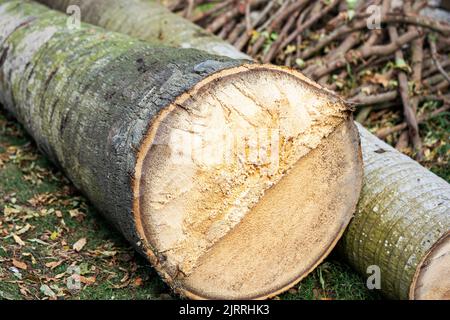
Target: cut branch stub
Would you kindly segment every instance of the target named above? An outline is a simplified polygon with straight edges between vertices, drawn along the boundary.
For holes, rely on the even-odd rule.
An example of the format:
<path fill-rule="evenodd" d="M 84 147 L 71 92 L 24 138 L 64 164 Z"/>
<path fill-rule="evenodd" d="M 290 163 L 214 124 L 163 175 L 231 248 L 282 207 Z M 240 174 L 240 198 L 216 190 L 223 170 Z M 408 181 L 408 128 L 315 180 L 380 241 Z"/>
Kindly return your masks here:
<path fill-rule="evenodd" d="M 152 46 L 120 34 L 110 33 L 89 25 L 73 28 L 66 26 L 66 17 L 31 2 L 0 0 L 0 101 L 23 123 L 42 151 L 61 167 L 72 181 L 91 201 L 153 265 L 167 283 L 183 295 L 193 298 L 263 298 L 273 296 L 294 284 L 320 263 L 333 247 L 347 225 L 356 206 L 362 179 L 362 164 L 358 134 L 347 106 L 339 99 L 295 71 L 273 66 L 251 64 L 198 51 Z"/>

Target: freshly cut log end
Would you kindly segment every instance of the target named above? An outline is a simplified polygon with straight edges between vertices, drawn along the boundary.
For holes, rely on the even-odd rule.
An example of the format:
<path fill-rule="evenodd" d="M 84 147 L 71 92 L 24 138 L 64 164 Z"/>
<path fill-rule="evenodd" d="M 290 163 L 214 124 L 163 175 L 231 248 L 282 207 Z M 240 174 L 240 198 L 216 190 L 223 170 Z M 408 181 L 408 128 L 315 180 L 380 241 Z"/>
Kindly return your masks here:
<path fill-rule="evenodd" d="M 354 211 L 362 181 L 362 164 L 358 135 L 345 104 L 296 72 L 272 66 L 245 65 L 224 70 L 208 77 L 161 112 L 155 120 L 139 153 L 135 181 L 135 218 L 138 228 L 156 258 L 158 267 L 181 293 L 192 298 L 250 299 L 270 297 L 292 286 L 307 274 L 329 253 L 347 225 Z"/>
<path fill-rule="evenodd" d="M 450 231 L 445 236 L 432 247 L 419 265 L 414 279 L 410 289 L 410 298 L 420 300 L 450 300 Z"/>

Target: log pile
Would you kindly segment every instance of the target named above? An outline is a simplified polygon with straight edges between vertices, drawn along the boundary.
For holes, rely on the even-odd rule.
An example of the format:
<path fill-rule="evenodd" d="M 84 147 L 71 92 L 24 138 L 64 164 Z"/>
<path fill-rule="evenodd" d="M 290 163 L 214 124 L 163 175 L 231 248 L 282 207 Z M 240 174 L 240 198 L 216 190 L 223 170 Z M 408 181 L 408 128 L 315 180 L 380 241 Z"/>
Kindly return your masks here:
<path fill-rule="evenodd" d="M 297 283 L 323 260 L 342 235 L 356 207 L 362 182 L 362 161 L 358 133 L 349 108 L 344 101 L 294 70 L 215 55 L 193 49 L 180 49 L 148 44 L 130 37 L 85 24 L 75 27 L 68 25 L 66 16 L 34 2 L 14 0 L 0 0 L 0 101 L 25 127 L 40 148 L 143 255 L 148 258 L 164 280 L 178 293 L 191 298 L 264 298 L 273 296 Z"/>
<path fill-rule="evenodd" d="M 382 290 L 386 296 L 398 299 L 448 298 L 450 283 L 444 270 L 448 270 L 450 252 L 448 248 L 450 224 L 450 189 L 449 184 L 378 139 L 359 125 L 364 163 L 364 180 L 362 193 L 355 216 L 339 248 L 344 258 L 366 277 L 368 266 L 377 265 L 381 270 Z M 261 52 L 272 53 L 273 57 L 267 61 L 291 65 L 292 60 L 300 53 L 300 58 L 311 57 L 310 62 L 305 64 L 304 72 L 311 68 L 324 68 L 314 63 L 323 59 L 321 54 L 327 47 L 326 61 L 331 55 L 337 61 L 343 57 L 347 59 L 350 49 L 358 45 L 367 59 L 357 68 L 369 70 L 390 59 L 401 61 L 410 49 L 403 46 L 405 39 L 418 39 L 415 26 L 420 25 L 422 37 L 430 30 L 436 31 L 442 44 L 446 42 L 440 35 L 446 35 L 449 27 L 426 18 L 411 15 L 401 16 L 397 11 L 390 13 L 389 1 L 383 2 L 384 21 L 392 27 L 370 32 L 362 32 L 367 25 L 364 19 L 364 6 L 355 9 L 354 20 L 349 23 L 347 16 L 340 14 L 330 18 L 346 5 L 345 1 L 333 1 L 323 11 L 324 3 L 312 1 L 286 1 L 279 7 L 276 1 L 252 1 L 236 6 L 237 1 L 226 1 L 196 15 L 194 6 L 183 6 L 186 2 L 168 1 L 172 8 L 179 11 L 185 16 L 225 38 L 257 59 L 263 59 Z M 448 110 L 449 106 L 446 96 L 436 92 L 431 95 L 423 95 L 423 91 L 416 92 L 412 98 L 405 95 L 405 77 L 411 75 L 400 67 L 397 73 L 391 72 L 392 77 L 402 83 L 399 89 L 350 98 L 352 103 L 360 105 L 373 104 L 391 107 L 393 102 L 401 96 L 408 108 L 423 100 L 434 99 L 443 101 L 444 105 L 430 114 L 417 117 L 417 123 Z M 259 44 L 245 30 L 247 26 L 252 32 L 275 26 L 272 32 L 280 31 L 289 37 L 288 32 L 296 33 L 300 46 L 295 52 L 285 53 L 287 42 L 273 41 L 263 49 L 254 50 Z M 441 63 L 436 59 L 429 61 L 427 48 L 414 46 L 415 76 L 418 81 L 419 69 L 427 77 L 443 81 L 442 68 L 446 67 L 445 61 Z M 172 27 L 170 21 L 178 21 L 179 17 L 165 12 L 164 23 L 156 23 L 151 19 L 133 20 L 133 30 L 158 30 L 163 33 L 168 33 Z M 123 17 L 137 15 L 130 3 L 139 2 L 141 10 L 147 5 L 148 17 L 157 5 L 155 0 L 129 1 L 115 0 L 116 5 L 122 8 Z M 64 12 L 67 4 L 76 4 L 88 11 L 92 4 L 87 0 L 40 0 Z M 394 127 L 380 130 L 379 136 L 400 132 L 409 126 L 406 121 Z M 345 65 L 361 62 L 359 58 L 342 65 L 335 63 L 330 64 L 341 76 L 348 76 Z M 396 27 L 400 23 L 406 23 L 408 31 L 399 36 Z M 96 10 L 107 11 L 106 1 L 98 0 Z M 109 28 L 103 21 L 86 16 L 89 22 Z M 164 38 L 141 37 L 144 41 L 164 43 Z M 320 22 L 328 19 L 337 25 L 332 28 L 323 26 Z M 339 78 L 332 77 L 331 89 L 338 89 Z M 301 28 L 294 28 L 295 23 L 290 20 L 302 11 L 298 17 Z M 323 36 L 313 42 L 314 27 Z M 416 115 L 406 108 L 405 115 L 414 121 Z M 114 26 L 114 30 L 127 33 L 119 24 Z M 184 28 L 197 29 L 196 25 L 184 23 Z M 435 52 L 433 42 L 430 42 L 430 53 Z M 199 6 L 206 1 L 194 1 Z M 428 87 L 420 84 L 421 91 Z M 417 4 L 413 6 L 417 10 L 421 7 Z M 406 131 L 401 136 L 408 138 Z M 317 79 L 311 72 L 306 73 Z M 237 42 L 235 35 L 241 36 Z M 184 42 L 192 42 L 185 37 Z M 171 44 L 181 46 L 181 42 Z M 224 56 L 230 52 L 221 52 Z"/>

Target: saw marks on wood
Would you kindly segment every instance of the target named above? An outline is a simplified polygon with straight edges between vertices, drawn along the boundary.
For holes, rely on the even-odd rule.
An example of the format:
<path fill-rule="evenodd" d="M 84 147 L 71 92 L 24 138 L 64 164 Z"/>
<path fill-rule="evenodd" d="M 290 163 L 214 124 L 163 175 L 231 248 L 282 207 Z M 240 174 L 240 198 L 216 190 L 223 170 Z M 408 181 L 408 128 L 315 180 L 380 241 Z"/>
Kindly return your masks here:
<path fill-rule="evenodd" d="M 304 81 L 301 75 L 276 67 L 246 66 L 226 70 L 209 77 L 166 109 L 154 123 L 150 135 L 152 143 L 140 150 L 143 155 L 138 194 L 139 210 L 138 218 L 145 238 L 157 257 L 163 269 L 193 296 L 213 298 L 258 297 L 268 295 L 296 281 L 328 251 L 349 220 L 359 193 L 361 174 L 361 159 L 357 157 L 359 146 L 356 130 L 350 119 L 346 106 L 338 99 Z M 343 191 L 342 185 L 348 187 L 352 192 Z M 299 161 L 308 158 L 309 162 Z"/>

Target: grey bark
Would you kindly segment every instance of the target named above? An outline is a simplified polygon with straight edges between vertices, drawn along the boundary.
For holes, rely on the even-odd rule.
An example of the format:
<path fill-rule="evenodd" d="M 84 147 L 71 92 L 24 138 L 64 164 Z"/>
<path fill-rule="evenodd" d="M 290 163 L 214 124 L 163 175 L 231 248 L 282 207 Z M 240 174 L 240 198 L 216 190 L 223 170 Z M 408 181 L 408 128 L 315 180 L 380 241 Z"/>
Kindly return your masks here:
<path fill-rule="evenodd" d="M 70 5 L 77 5 L 81 10 L 81 17 L 83 21 L 106 28 L 108 30 L 120 32 L 145 41 L 183 48 L 194 48 L 214 54 L 226 56 L 236 59 L 251 59 L 250 57 L 235 49 L 232 45 L 225 42 L 218 37 L 211 34 L 200 27 L 179 16 L 174 14 L 154 0 L 134 0 L 130 1 L 124 0 L 39 0 L 39 2 L 46 4 L 55 9 L 65 12 Z"/>

